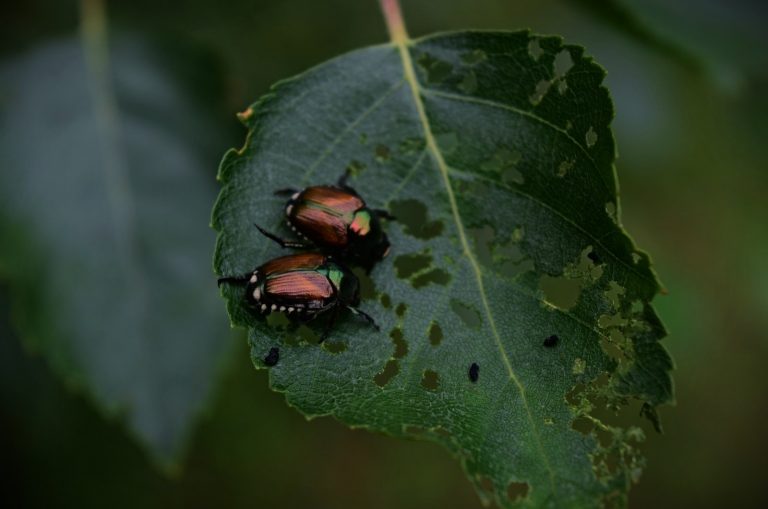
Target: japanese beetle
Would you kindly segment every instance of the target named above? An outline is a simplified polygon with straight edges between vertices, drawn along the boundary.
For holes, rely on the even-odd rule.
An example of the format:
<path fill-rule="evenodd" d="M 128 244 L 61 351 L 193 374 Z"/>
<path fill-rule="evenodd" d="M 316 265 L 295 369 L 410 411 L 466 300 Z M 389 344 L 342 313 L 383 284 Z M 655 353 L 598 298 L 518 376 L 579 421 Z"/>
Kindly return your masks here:
<path fill-rule="evenodd" d="M 249 275 L 234 277 L 223 277 L 218 280 L 219 285 L 226 282 L 237 283 L 247 282 L 245 299 L 254 310 L 267 314 L 274 312 L 285 312 L 288 317 L 301 321 L 309 321 L 322 314 L 330 312 L 330 317 L 326 329 L 321 337 L 321 341 L 326 338 L 340 311 L 345 308 L 364 318 L 378 330 L 376 323 L 368 314 L 356 308 L 360 300 L 358 279 L 349 269 L 322 253 L 300 253 L 275 258 L 258 267 Z"/>
<path fill-rule="evenodd" d="M 354 189 L 348 186 L 346 182 L 349 176 L 348 172 L 341 177 L 336 185 L 327 185 L 313 186 L 300 190 L 288 188 L 276 191 L 275 195 L 291 195 L 285 207 L 285 213 L 288 225 L 309 243 L 299 242 L 282 239 L 258 226 L 261 232 L 284 247 L 303 248 L 315 247 L 368 270 L 378 261 L 387 256 L 391 245 L 381 226 L 380 218 L 394 219 L 389 213 L 383 210 L 371 210 Z"/>

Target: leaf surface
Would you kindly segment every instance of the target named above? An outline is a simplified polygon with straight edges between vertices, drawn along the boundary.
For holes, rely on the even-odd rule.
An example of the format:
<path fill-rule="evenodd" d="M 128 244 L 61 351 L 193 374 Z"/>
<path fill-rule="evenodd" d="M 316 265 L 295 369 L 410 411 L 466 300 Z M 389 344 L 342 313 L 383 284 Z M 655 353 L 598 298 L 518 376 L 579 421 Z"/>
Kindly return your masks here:
<path fill-rule="evenodd" d="M 214 200 L 213 176 L 205 169 L 215 162 L 219 135 L 211 135 L 212 116 L 180 85 L 173 71 L 189 58 L 165 59 L 164 52 L 131 38 L 119 41 L 111 55 L 112 75 L 97 77 L 89 72 L 79 40 L 64 40 L 43 46 L 2 65 L 3 99 L 0 134 L 0 275 L 8 282 L 16 325 L 29 348 L 45 356 L 57 374 L 90 394 L 102 407 L 125 415 L 129 427 L 161 460 L 171 460 L 208 392 L 216 364 L 228 341 L 222 327 L 226 319 L 216 301 L 209 266 L 211 234 L 207 227 L 207 205 Z"/>
<path fill-rule="evenodd" d="M 643 433 L 637 428 L 617 428 L 595 416 L 599 406 L 621 407 L 628 400 L 646 402 L 646 415 L 656 416 L 652 408 L 671 399 L 670 359 L 658 340 L 666 334 L 649 303 L 660 288 L 646 255 L 637 251 L 619 223 L 612 133 L 608 127 L 614 111 L 606 89 L 600 86 L 605 72 L 575 46 L 565 46 L 558 37 L 534 37 L 524 32 L 457 32 L 354 51 L 281 83 L 241 115 L 249 131 L 244 147 L 226 153 L 220 169 L 221 190 L 212 220 L 219 234 L 214 267 L 220 275 L 241 275 L 282 252 L 253 227 L 254 221 L 286 237 L 291 235 L 283 219 L 284 200 L 272 195 L 274 189 L 332 183 L 349 167 L 355 173 L 350 183 L 373 208 L 388 208 L 399 220 L 386 224 L 393 252 L 362 281 L 366 290 L 361 308 L 375 317 L 383 330 L 379 334 L 351 314 L 344 317 L 325 344 L 315 344 L 320 325 L 298 326 L 273 317 L 263 320 L 245 306 L 242 286 L 223 286 L 232 322 L 248 328 L 254 362 L 259 367 L 272 347 L 280 347 L 280 361 L 270 372 L 271 387 L 285 393 L 288 403 L 308 416 L 332 415 L 351 426 L 441 443 L 459 458 L 482 497 L 505 506 L 596 506 L 606 497 L 621 501 L 631 480 L 638 477 L 642 461 L 635 448 Z M 573 429 L 575 420 L 586 421 L 593 431 Z M 479 367 L 476 383 L 468 375 L 473 363 Z M 598 444 L 598 432 L 609 438 Z"/>

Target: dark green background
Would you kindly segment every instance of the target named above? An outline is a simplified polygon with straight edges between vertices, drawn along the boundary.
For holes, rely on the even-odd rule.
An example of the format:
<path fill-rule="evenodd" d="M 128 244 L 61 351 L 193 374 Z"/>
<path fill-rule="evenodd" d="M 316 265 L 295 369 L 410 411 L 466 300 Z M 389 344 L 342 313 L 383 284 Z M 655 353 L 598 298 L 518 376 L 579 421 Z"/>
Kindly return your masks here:
<path fill-rule="evenodd" d="M 669 294 L 654 301 L 671 334 L 664 342 L 676 360 L 677 406 L 661 408 L 666 433 L 647 440 L 648 469 L 630 497 L 632 507 L 766 507 L 768 496 L 764 485 L 768 470 L 765 439 L 768 331 L 768 146 L 768 67 L 757 64 L 765 61 L 766 39 L 754 25 L 767 14 L 756 2 L 683 2 L 667 15 L 647 6 L 648 19 L 656 19 L 661 32 L 702 49 L 703 70 L 636 41 L 582 7 L 587 2 L 482 0 L 402 0 L 406 20 L 413 36 L 455 28 L 523 28 L 564 35 L 569 43 L 583 44 L 609 72 L 607 82 L 616 103 L 615 133 L 620 154 L 618 164 L 624 223 L 641 248 L 650 251 Z M 71 391 L 50 372 L 44 358 L 25 352 L 19 339 L 23 332 L 10 327 L 8 289 L 0 284 L 0 503 L 7 507 L 311 507 L 316 508 L 477 507 L 480 503 L 456 462 L 436 446 L 350 431 L 327 417 L 308 423 L 266 387 L 266 373 L 252 370 L 243 337 L 232 340 L 224 329 L 220 340 L 232 342 L 226 362 L 221 364 L 214 397 L 192 435 L 180 469 L 166 476 L 154 467 L 147 453 L 133 441 L 118 418 L 105 418 L 85 397 Z M 385 30 L 375 0 L 183 1 L 107 2 L 112 32 L 138 34 L 170 48 L 181 46 L 203 54 L 210 82 L 199 79 L 201 69 L 190 75 L 189 88 L 209 97 L 221 120 L 209 129 L 227 133 L 227 148 L 241 144 L 244 133 L 233 115 L 266 91 L 270 84 L 345 51 L 386 40 Z M 76 1 L 32 0 L 4 6 L 0 24 L 0 56 L 10 59 L 52 39 L 76 35 L 79 15 Z M 210 162 L 211 187 L 219 159 Z"/>

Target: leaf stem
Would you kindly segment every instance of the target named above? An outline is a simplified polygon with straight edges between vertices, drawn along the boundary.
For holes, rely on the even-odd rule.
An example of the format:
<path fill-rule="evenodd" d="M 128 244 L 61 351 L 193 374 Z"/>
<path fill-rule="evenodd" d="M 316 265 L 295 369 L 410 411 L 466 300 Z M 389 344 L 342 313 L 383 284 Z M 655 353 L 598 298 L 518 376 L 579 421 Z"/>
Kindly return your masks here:
<path fill-rule="evenodd" d="M 408 36 L 403 19 L 401 9 L 398 0 L 379 0 L 391 41 L 396 44 L 402 44 L 408 40 Z"/>

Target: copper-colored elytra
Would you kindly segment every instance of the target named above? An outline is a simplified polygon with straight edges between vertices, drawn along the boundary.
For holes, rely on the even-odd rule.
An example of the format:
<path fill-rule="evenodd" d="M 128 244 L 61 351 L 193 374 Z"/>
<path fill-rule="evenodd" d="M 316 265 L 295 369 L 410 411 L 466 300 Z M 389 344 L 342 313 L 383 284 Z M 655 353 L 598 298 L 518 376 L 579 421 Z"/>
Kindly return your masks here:
<path fill-rule="evenodd" d="M 298 270 L 312 270 L 322 265 L 326 262 L 326 257 L 318 253 L 299 253 L 280 257 L 271 260 L 258 268 L 258 271 L 265 276 Z"/>
<path fill-rule="evenodd" d="M 365 204 L 361 198 L 343 189 L 329 186 L 313 186 L 303 191 L 298 200 L 308 202 L 315 202 L 314 204 L 324 207 L 342 214 L 351 214 L 365 206 Z M 312 203 L 307 204 L 312 206 Z"/>
<path fill-rule="evenodd" d="M 268 279 L 265 286 L 266 292 L 278 298 L 282 301 L 292 301 L 303 302 L 307 300 L 329 299 L 333 294 L 333 288 L 330 282 L 326 276 L 317 272 L 307 271 L 298 271 L 281 274 Z"/>
<path fill-rule="evenodd" d="M 316 242 L 331 247 L 345 247 L 348 241 L 347 236 L 347 224 L 343 218 L 331 213 L 327 209 L 315 208 L 310 206 L 307 206 L 296 209 L 292 218 L 292 223 L 298 227 L 307 237 Z"/>

